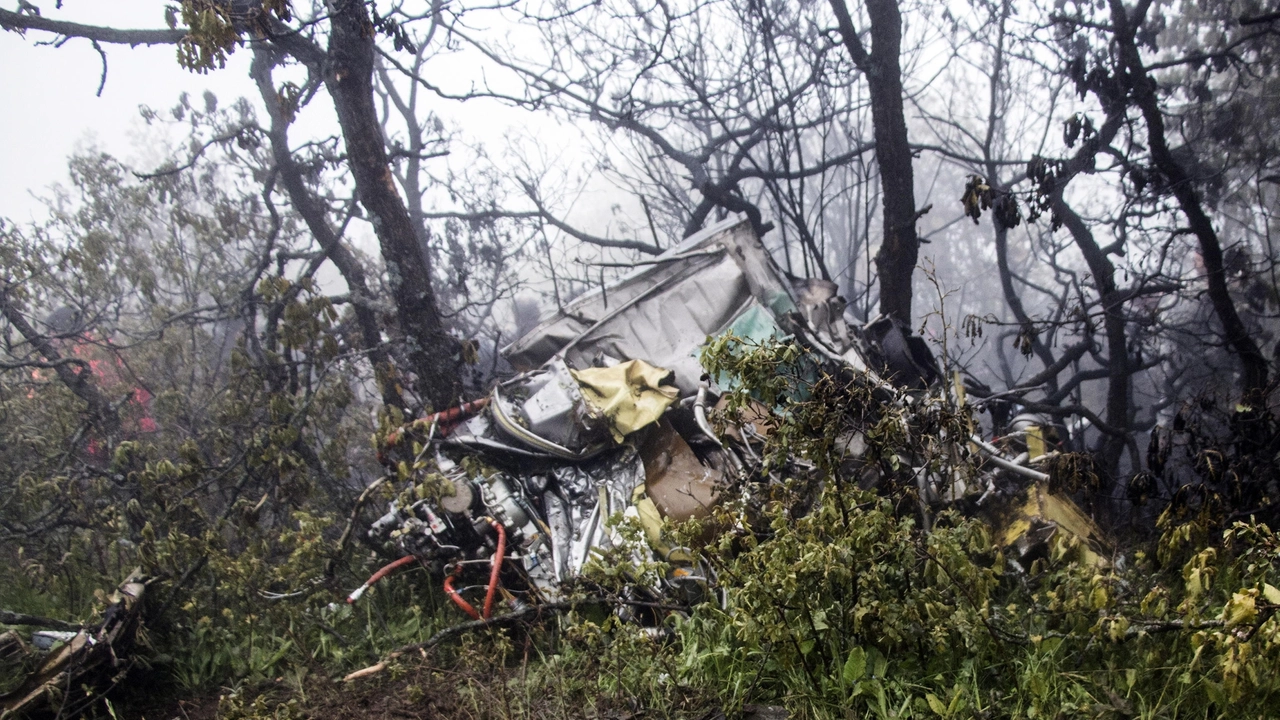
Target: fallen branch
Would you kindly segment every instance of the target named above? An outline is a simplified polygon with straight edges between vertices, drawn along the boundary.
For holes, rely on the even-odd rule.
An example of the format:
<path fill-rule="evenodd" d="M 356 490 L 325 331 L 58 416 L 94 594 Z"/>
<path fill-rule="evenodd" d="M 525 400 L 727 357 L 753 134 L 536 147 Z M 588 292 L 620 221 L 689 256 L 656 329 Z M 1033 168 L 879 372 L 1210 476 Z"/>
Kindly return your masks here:
<path fill-rule="evenodd" d="M 84 626 L 50 618 L 19 613 L 0 609 L 0 624 L 18 626 L 41 627 L 67 631 L 80 631 Z"/>
<path fill-rule="evenodd" d="M 85 708 L 103 697 L 96 689 L 102 687 L 104 676 L 110 676 L 109 688 L 115 686 L 136 660 L 132 655 L 137 630 L 141 622 L 142 602 L 146 587 L 139 569 L 135 569 L 107 599 L 109 604 L 103 611 L 101 625 L 83 628 L 70 640 L 52 649 L 18 686 L 0 698 L 0 717 L 25 717 L 44 708 L 57 709 L 60 717 L 66 715 L 79 716 Z M 89 701 L 78 709 L 68 705 L 72 688 L 87 688 Z"/>
<path fill-rule="evenodd" d="M 338 558 L 345 549 L 364 504 L 373 491 L 379 487 L 386 481 L 387 477 L 382 477 L 372 483 L 365 488 L 354 504 L 350 513 L 348 521 L 338 541 L 337 550 L 327 563 L 325 573 L 326 577 L 333 577 L 335 571 Z"/>
<path fill-rule="evenodd" d="M 343 682 L 350 682 L 354 680 L 376 674 L 386 668 L 386 661 L 352 672 L 343 678 Z"/>

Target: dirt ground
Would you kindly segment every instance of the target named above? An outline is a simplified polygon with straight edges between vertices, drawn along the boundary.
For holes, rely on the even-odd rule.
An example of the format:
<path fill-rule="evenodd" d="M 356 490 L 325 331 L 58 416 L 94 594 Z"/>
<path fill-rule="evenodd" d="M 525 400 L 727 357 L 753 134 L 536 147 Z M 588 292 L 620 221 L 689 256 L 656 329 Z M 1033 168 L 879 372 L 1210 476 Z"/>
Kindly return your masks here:
<path fill-rule="evenodd" d="M 440 669 L 419 663 L 396 673 L 386 673 L 345 683 L 324 677 L 312 677 L 304 681 L 302 693 L 279 682 L 242 687 L 238 697 L 228 698 L 229 691 L 182 696 L 176 691 L 159 692 L 149 697 L 122 697 L 120 718 L 134 720 L 214 720 L 219 717 L 219 704 L 225 705 L 221 718 L 232 720 L 253 718 L 287 720 L 301 720 L 305 718 L 356 718 L 371 720 L 409 719 L 420 720 L 471 718 L 477 716 L 459 705 L 456 689 L 442 679 Z"/>

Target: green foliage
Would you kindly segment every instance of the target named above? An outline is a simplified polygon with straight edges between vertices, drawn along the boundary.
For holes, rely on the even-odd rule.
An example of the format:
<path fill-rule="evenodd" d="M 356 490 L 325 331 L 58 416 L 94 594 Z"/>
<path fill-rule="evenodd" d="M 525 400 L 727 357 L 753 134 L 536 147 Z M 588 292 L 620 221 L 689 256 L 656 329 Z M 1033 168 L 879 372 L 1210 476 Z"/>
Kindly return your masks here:
<path fill-rule="evenodd" d="M 567 716 L 644 709 L 658 716 L 702 715 L 711 707 L 735 711 L 750 703 L 785 703 L 796 717 L 1265 717 L 1280 687 L 1272 668 L 1280 661 L 1280 540 L 1264 523 L 1227 521 L 1215 502 L 1177 504 L 1161 517 L 1159 542 L 1096 565 L 1082 564 L 1070 538 L 1059 533 L 1027 572 L 1007 561 L 987 526 L 928 496 L 919 478 L 974 479 L 978 463 L 964 443 L 974 422 L 966 409 L 943 395 L 910 397 L 826 370 L 796 343 L 772 340 L 756 344 L 728 335 L 709 342 L 703 365 L 729 391 L 721 425 L 749 413 L 768 429 L 762 472 L 726 489 L 710 517 L 666 531 L 711 578 L 696 607 L 647 629 L 611 613 L 584 610 L 546 627 L 482 633 L 442 652 L 463 674 L 456 691 L 474 716 Z M 81 317 L 57 342 L 92 369 L 95 384 L 121 408 L 119 428 L 99 428 L 51 368 L 21 364 L 0 374 L 0 607 L 73 620 L 93 619 L 111 587 L 136 566 L 152 579 L 146 641 L 151 664 L 184 689 L 275 680 L 301 692 L 307 676 L 360 668 L 459 619 L 413 580 L 382 583 L 353 608 L 338 601 L 384 561 L 344 540 L 355 496 L 381 471 L 365 438 L 380 448 L 411 445 L 394 411 L 373 420 L 368 368 L 346 347 L 343 316 L 311 280 L 264 271 L 258 250 L 265 237 L 287 249 L 302 235 L 296 225 L 271 220 L 255 198 L 218 189 L 226 184 L 177 178 L 139 185 L 110 157 L 85 157 L 73 166 L 78 199 L 65 198 L 47 226 L 0 229 L 6 301 L 19 308 L 74 306 Z M 670 564 L 635 562 L 644 531 L 630 519 L 609 520 L 622 542 L 592 562 L 580 588 L 625 597 L 664 583 Z M 300 701 L 232 691 L 221 702 L 224 717 L 298 717 Z M 412 491 L 422 498 L 442 491 L 428 475 Z M 402 479 L 423 474 L 428 465 L 404 463 Z"/>
<path fill-rule="evenodd" d="M 723 535 L 707 552 L 729 597 L 727 608 L 704 605 L 676 626 L 679 643 L 668 651 L 679 662 L 679 682 L 712 693 L 729 709 L 760 701 L 785 702 L 797 717 L 857 717 L 1266 716 L 1277 690 L 1276 604 L 1280 546 L 1269 527 L 1248 521 L 1215 531 L 1207 516 L 1164 522 L 1164 537 L 1155 556 L 1140 551 L 1105 568 L 1077 564 L 1071 541 L 1058 534 L 1047 557 L 1025 574 L 1006 562 L 983 523 L 944 511 L 926 533 L 908 484 L 876 496 L 840 479 L 839 467 L 848 465 L 833 439 L 853 429 L 867 437 L 866 456 L 893 477 L 888 454 L 944 471 L 966 462 L 939 440 L 965 431 L 966 419 L 928 398 L 917 398 L 906 412 L 877 402 L 866 389 L 825 376 L 813 383 L 811 400 L 795 400 L 787 385 L 797 352 L 773 341 L 757 348 L 722 341 L 705 361 L 710 369 L 740 369 L 739 377 L 760 379 L 762 387 L 744 381 L 732 399 L 742 408 L 754 397 L 773 407 L 774 442 L 810 462 L 819 475 L 818 499 L 801 513 L 785 493 L 752 519 L 731 502 L 721 508 L 720 525 L 744 529 Z"/>
<path fill-rule="evenodd" d="M 89 381 L 119 410 L 117 426 L 86 416 L 83 401 L 8 328 L 0 389 L 0 608 L 69 620 L 94 621 L 110 591 L 136 566 L 150 581 L 144 655 L 177 686 L 194 689 L 305 673 L 312 665 L 337 671 L 370 663 L 383 653 L 436 630 L 438 599 L 406 582 L 368 595 L 357 612 L 338 602 L 384 561 L 341 539 L 355 496 L 381 471 L 366 440 L 374 428 L 370 366 L 348 348 L 346 320 L 314 282 L 262 265 L 262 246 L 287 252 L 311 242 L 296 224 L 273 215 L 253 192 L 238 195 L 234 176 L 176 175 L 139 183 L 114 159 L 102 155 L 78 157 L 72 164 L 73 190 L 55 198 L 52 218 L 41 226 L 0 228 L 0 256 L 17 259 L 0 270 L 4 303 L 50 335 L 59 353 L 80 363 Z"/>
<path fill-rule="evenodd" d="M 176 29 L 180 21 L 189 33 L 177 44 L 179 65 L 190 70 L 205 73 L 212 69 L 225 67 L 226 59 L 241 41 L 241 34 L 246 28 L 264 34 L 271 29 L 271 18 L 287 21 L 293 18 L 289 0 L 264 0 L 255 7 L 253 4 L 236 6 L 212 0 L 182 0 L 178 5 L 169 5 L 165 12 L 167 24 Z"/>

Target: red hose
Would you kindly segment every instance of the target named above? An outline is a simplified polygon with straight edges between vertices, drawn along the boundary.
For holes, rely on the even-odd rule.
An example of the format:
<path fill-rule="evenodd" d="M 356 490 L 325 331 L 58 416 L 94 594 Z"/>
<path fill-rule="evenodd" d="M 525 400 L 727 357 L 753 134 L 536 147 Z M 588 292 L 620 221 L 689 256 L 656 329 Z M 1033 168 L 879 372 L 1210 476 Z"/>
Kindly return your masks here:
<path fill-rule="evenodd" d="M 442 411 L 428 415 L 414 422 L 416 426 L 423 429 L 428 429 L 433 422 L 437 423 L 437 434 L 442 437 L 446 435 L 458 424 L 476 412 L 488 405 L 490 400 L 489 396 Z"/>
<path fill-rule="evenodd" d="M 445 577 L 443 588 L 448 597 L 464 612 L 473 619 L 489 619 L 492 614 L 492 608 L 498 585 L 501 567 L 505 556 L 505 529 L 502 524 L 491 518 L 485 518 L 496 531 L 498 535 L 498 540 L 496 550 L 492 558 L 492 567 L 486 593 L 482 615 L 453 588 L 453 581 L 460 567 Z"/>
<path fill-rule="evenodd" d="M 428 430 L 434 422 L 437 426 L 436 433 L 438 437 L 444 437 L 462 422 L 489 404 L 491 398 L 485 397 L 449 409 L 428 415 L 391 431 L 388 435 L 382 448 L 377 449 L 379 462 L 386 463 L 381 451 L 395 447 L 409 427 L 422 431 Z"/>
<path fill-rule="evenodd" d="M 480 620 L 480 615 L 471 604 L 466 601 L 453 587 L 453 580 L 456 573 L 456 569 L 454 574 L 446 575 L 444 582 L 444 590 L 453 602 L 469 616 L 473 619 Z"/>
<path fill-rule="evenodd" d="M 505 530 L 502 524 L 491 518 L 488 518 L 490 524 L 496 531 L 498 535 L 497 547 L 493 556 L 491 573 L 485 599 L 483 615 L 484 619 L 490 619 L 492 607 L 498 584 L 500 572 L 505 553 Z"/>
<path fill-rule="evenodd" d="M 410 564 L 416 561 L 416 557 L 412 555 L 407 555 L 396 560 L 386 565 L 371 576 L 359 589 L 347 597 L 347 603 L 353 603 L 362 595 L 364 591 L 395 570 L 405 565 Z"/>

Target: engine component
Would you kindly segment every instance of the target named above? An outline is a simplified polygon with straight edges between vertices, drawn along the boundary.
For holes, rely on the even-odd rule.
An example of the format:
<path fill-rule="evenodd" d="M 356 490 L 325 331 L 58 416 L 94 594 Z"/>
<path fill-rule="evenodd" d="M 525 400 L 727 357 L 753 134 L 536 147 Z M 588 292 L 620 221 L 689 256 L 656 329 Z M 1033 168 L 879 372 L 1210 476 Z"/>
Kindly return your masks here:
<path fill-rule="evenodd" d="M 439 508 L 447 513 L 460 514 L 467 514 L 475 504 L 476 494 L 471 483 L 463 477 L 451 477 L 450 479 L 453 489 L 453 494 L 440 497 Z"/>

